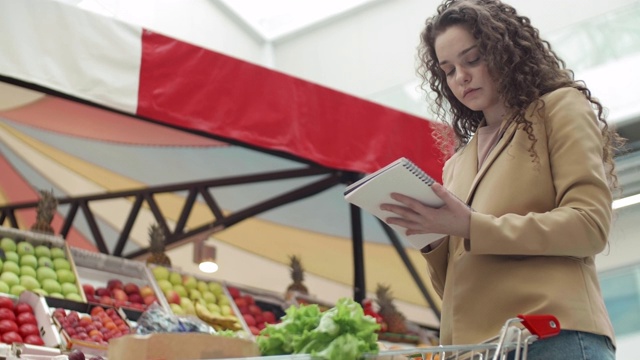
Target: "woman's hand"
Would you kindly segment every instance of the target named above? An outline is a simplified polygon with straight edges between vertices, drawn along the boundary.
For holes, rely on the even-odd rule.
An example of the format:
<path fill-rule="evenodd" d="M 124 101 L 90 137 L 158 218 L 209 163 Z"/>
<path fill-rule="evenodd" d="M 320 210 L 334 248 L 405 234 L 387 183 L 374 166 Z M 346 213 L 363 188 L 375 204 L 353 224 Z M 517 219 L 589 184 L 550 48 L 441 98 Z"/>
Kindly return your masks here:
<path fill-rule="evenodd" d="M 444 188 L 441 184 L 436 183 L 432 185 L 433 192 L 444 201 L 445 205 L 439 208 L 434 208 L 426 206 L 417 200 L 398 193 L 392 193 L 391 197 L 403 205 L 385 203 L 381 205 L 381 209 L 387 211 L 394 213 L 398 217 L 390 217 L 386 219 L 387 223 L 398 225 L 407 229 L 406 235 L 433 233 L 437 233 L 468 238 L 470 237 L 470 220 L 472 209 Z"/>

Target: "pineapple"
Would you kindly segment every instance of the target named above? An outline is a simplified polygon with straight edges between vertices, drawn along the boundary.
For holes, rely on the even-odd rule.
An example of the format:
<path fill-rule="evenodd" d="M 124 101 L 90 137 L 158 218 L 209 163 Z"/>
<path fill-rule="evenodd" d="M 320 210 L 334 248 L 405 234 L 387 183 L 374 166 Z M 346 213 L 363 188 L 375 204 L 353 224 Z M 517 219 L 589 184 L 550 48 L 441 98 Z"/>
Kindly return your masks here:
<path fill-rule="evenodd" d="M 43 190 L 39 191 L 41 197 L 38 203 L 36 213 L 37 211 L 36 222 L 31 226 L 31 231 L 47 234 L 54 234 L 54 230 L 50 225 L 53 219 L 58 203 L 56 199 L 53 194 L 53 190 L 49 191 Z"/>
<path fill-rule="evenodd" d="M 290 266 L 291 276 L 293 283 L 287 287 L 287 298 L 291 296 L 295 292 L 303 294 L 308 295 L 308 291 L 307 287 L 303 284 L 304 278 L 304 270 L 301 264 L 300 258 L 294 255 L 289 257 L 290 261 Z"/>
<path fill-rule="evenodd" d="M 165 254 L 165 237 L 162 230 L 158 224 L 152 224 L 149 228 L 148 232 L 150 239 L 150 246 L 151 256 L 148 257 L 146 261 L 147 264 L 154 264 L 162 266 L 171 267 L 171 261 L 169 257 Z"/>
<path fill-rule="evenodd" d="M 397 310 L 390 290 L 390 286 L 386 286 L 379 283 L 376 290 L 377 301 L 379 308 L 378 312 L 387 325 L 387 331 L 393 333 L 404 334 L 408 333 L 405 316 Z"/>

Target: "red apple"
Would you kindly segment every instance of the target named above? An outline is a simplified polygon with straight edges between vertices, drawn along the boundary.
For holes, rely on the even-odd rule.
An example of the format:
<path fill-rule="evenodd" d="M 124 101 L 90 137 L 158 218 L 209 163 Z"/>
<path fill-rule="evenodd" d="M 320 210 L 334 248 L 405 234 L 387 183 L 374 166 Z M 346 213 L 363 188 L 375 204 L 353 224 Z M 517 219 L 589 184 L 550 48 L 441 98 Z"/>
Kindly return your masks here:
<path fill-rule="evenodd" d="M 131 293 L 133 294 L 129 294 L 129 301 L 132 303 L 136 303 L 140 304 L 144 303 L 142 296 L 138 293 Z"/>
<path fill-rule="evenodd" d="M 84 292 L 88 299 L 89 296 L 94 297 L 96 294 L 96 290 L 93 285 L 89 284 L 82 284 L 82 287 Z"/>
<path fill-rule="evenodd" d="M 114 299 L 113 299 L 109 296 L 101 296 L 99 300 L 100 304 L 106 305 L 108 306 L 112 306 L 114 303 Z"/>
<path fill-rule="evenodd" d="M 262 310 L 259 306 L 255 305 L 249 305 L 249 311 L 253 316 L 260 314 L 260 315 L 262 314 Z"/>
<path fill-rule="evenodd" d="M 134 294 L 139 294 L 140 292 L 139 286 L 133 283 L 126 283 L 123 288 L 124 292 L 128 295 Z"/>
<path fill-rule="evenodd" d="M 102 287 L 95 289 L 95 295 L 98 297 L 106 296 L 110 296 L 111 294 L 110 290 L 106 288 Z"/>
<path fill-rule="evenodd" d="M 179 305 L 181 301 L 180 295 L 174 290 L 168 290 L 165 295 L 166 295 L 167 300 L 170 304 L 172 303 L 177 304 Z"/>
<path fill-rule="evenodd" d="M 235 298 L 235 302 L 238 308 L 243 307 L 245 307 L 249 305 L 246 300 L 242 297 L 237 297 L 239 298 Z"/>
<path fill-rule="evenodd" d="M 25 303 L 19 303 L 15 305 L 14 311 L 16 315 L 21 313 L 26 312 L 33 313 L 33 309 L 29 304 Z"/>
<path fill-rule="evenodd" d="M 265 322 L 271 324 L 275 324 L 276 322 L 276 318 L 274 313 L 270 311 L 264 311 L 262 314 L 263 318 Z"/>
<path fill-rule="evenodd" d="M 117 279 L 112 279 L 107 282 L 107 287 L 109 290 L 118 289 L 123 289 L 123 283 L 121 280 Z"/>
<path fill-rule="evenodd" d="M 237 288 L 229 286 L 227 289 L 231 297 L 234 299 L 241 296 L 241 294 L 239 290 Z"/>
<path fill-rule="evenodd" d="M 143 300 L 144 304 L 148 306 L 157 301 L 156 295 L 152 294 L 144 297 Z"/>
<path fill-rule="evenodd" d="M 249 328 L 250 332 L 254 335 L 259 335 L 260 331 L 256 326 L 249 326 Z"/>
<path fill-rule="evenodd" d="M 249 326 L 254 326 L 256 325 L 256 321 L 254 317 L 250 314 L 243 314 L 243 319 L 244 317 L 245 323 Z"/>
<path fill-rule="evenodd" d="M 144 298 L 150 295 L 155 295 L 155 293 L 152 288 L 151 286 L 147 285 L 140 287 L 139 291 L 140 295 Z"/>
<path fill-rule="evenodd" d="M 243 297 L 248 305 L 252 305 L 255 304 L 255 299 L 250 295 L 244 295 Z"/>
<path fill-rule="evenodd" d="M 114 288 L 113 290 L 112 288 L 112 293 L 113 297 L 115 300 L 128 301 L 128 297 L 127 293 L 123 290 L 118 288 Z"/>

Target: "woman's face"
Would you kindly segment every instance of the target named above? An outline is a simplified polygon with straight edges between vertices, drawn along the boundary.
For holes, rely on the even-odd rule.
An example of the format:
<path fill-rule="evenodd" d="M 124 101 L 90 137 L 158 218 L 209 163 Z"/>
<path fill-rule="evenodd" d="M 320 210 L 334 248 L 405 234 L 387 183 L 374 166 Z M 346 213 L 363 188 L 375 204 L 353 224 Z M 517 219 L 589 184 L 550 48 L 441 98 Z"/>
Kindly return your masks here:
<path fill-rule="evenodd" d="M 461 25 L 450 27 L 435 38 L 435 50 L 440 67 L 446 75 L 446 81 L 448 86 L 457 99 L 464 105 L 474 111 L 482 111 L 488 124 L 499 124 L 505 112 L 505 107 L 499 95 L 496 82 L 491 77 L 486 63 L 477 46 L 477 42 L 468 30 Z"/>

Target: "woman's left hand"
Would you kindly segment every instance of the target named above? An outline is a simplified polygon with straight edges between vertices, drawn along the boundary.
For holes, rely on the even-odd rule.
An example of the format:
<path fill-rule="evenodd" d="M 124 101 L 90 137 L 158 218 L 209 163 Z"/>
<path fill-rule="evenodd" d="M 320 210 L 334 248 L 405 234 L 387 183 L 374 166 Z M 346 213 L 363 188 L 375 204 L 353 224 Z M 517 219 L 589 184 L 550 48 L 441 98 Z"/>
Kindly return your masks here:
<path fill-rule="evenodd" d="M 427 206 L 415 199 L 398 193 L 392 193 L 390 197 L 403 205 L 386 203 L 381 205 L 381 209 L 387 211 L 394 213 L 398 217 L 390 217 L 386 219 L 387 223 L 398 225 L 407 229 L 406 235 L 434 233 L 470 238 L 470 220 L 472 209 L 466 204 L 453 195 L 440 184 L 436 183 L 432 185 L 433 192 L 446 203 L 440 208 L 435 208 Z"/>

